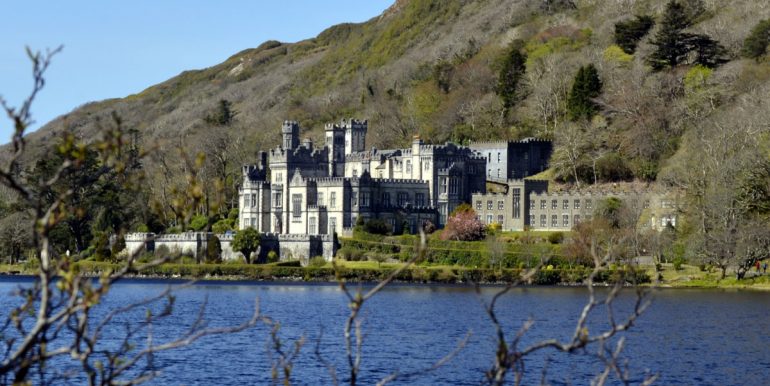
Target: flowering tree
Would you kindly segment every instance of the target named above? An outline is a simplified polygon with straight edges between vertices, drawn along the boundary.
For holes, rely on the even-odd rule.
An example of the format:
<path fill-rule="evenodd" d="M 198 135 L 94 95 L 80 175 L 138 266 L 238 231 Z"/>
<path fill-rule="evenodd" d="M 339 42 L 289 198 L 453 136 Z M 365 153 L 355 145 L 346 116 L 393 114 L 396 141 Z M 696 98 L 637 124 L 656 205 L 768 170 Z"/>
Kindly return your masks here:
<path fill-rule="evenodd" d="M 482 222 L 478 220 L 476 213 L 469 205 L 465 204 L 459 206 L 449 217 L 445 228 L 441 235 L 441 240 L 472 241 L 484 239 L 486 232 L 486 227 Z"/>

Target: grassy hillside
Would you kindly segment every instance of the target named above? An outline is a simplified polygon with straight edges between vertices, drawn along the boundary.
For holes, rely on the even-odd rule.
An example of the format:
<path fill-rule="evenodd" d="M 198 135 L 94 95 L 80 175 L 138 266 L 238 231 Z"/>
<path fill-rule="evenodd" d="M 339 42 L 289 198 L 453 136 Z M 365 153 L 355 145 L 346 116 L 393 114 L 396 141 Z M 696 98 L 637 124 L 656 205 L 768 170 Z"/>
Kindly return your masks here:
<path fill-rule="evenodd" d="M 626 180 L 660 180 L 661 175 L 679 181 L 680 159 L 697 151 L 697 136 L 706 123 L 722 122 L 743 127 L 760 122 L 769 114 L 770 62 L 741 58 L 741 48 L 752 27 L 770 16 L 770 7 L 753 0 L 682 0 L 693 24 L 684 31 L 707 35 L 725 47 L 728 62 L 711 69 L 695 66 L 692 54 L 675 67 L 655 72 L 648 63 L 665 11 L 666 0 L 561 0 L 512 2 L 505 0 L 400 0 L 383 14 L 364 23 L 334 25 L 314 38 L 290 44 L 272 41 L 241 51 L 215 67 L 188 71 L 134 95 L 86 104 L 29 135 L 29 166 L 67 130 L 87 140 L 108 125 L 113 111 L 122 118 L 124 127 L 138 130 L 145 148 L 157 150 L 145 167 L 153 179 L 149 182 L 156 196 L 168 186 L 185 184 L 181 174 L 188 169 L 175 149 L 183 146 L 189 153 L 206 152 L 206 165 L 232 189 L 237 185 L 238 166 L 255 161 L 255 151 L 277 145 L 279 123 L 286 119 L 299 120 L 309 136 L 319 141 L 323 123 L 351 116 L 370 119 L 369 144 L 381 147 L 405 146 L 414 133 L 435 142 L 487 139 L 516 139 L 528 136 L 551 138 L 557 143 L 551 175 L 558 180 L 587 183 Z M 568 115 L 568 99 L 577 69 L 590 63 L 596 68 L 603 87 L 593 102 L 599 111 L 592 119 L 572 122 Z M 526 58 L 514 105 L 506 109 L 498 93 L 501 68 L 513 48 Z M 629 21 L 633 15 L 649 15 L 656 23 L 630 55 L 614 45 L 616 23 Z M 207 124 L 206 117 L 216 113 L 220 100 L 227 100 L 237 113 L 227 125 Z"/>

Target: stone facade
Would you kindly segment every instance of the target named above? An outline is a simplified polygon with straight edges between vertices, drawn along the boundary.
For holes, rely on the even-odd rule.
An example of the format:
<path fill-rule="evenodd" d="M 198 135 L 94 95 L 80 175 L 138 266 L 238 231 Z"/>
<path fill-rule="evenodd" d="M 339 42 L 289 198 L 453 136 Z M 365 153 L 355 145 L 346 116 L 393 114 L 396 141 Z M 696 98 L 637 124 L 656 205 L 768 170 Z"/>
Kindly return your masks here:
<path fill-rule="evenodd" d="M 453 144 L 429 145 L 415 137 L 410 148 L 391 150 L 365 149 L 365 138 L 368 128 L 368 121 L 344 120 L 339 125 L 331 124 L 325 126 L 325 145 L 316 149 L 310 140 L 299 141 L 300 128 L 298 122 L 286 121 L 281 127 L 282 145 L 265 153 L 260 153 L 259 164 L 244 167 L 239 203 L 240 211 L 239 228 L 252 227 L 263 233 L 320 235 L 343 231 L 352 227 L 358 217 L 383 219 L 395 231 L 408 230 L 413 232 L 427 220 L 441 227 L 450 212 L 461 203 L 469 202 L 473 192 L 485 191 L 485 175 L 486 159 L 471 149 Z"/>
<path fill-rule="evenodd" d="M 552 145 L 551 141 L 529 138 L 518 141 L 471 142 L 469 148 L 476 151 L 486 159 L 486 166 L 485 170 L 487 180 L 505 183 L 508 179 L 520 179 L 537 174 L 547 169 L 552 150 Z"/>
<path fill-rule="evenodd" d="M 142 251 L 152 252 L 161 247 L 165 247 L 172 253 L 177 253 L 190 256 L 197 259 L 205 255 L 208 244 L 213 237 L 217 237 L 220 241 L 222 261 L 232 260 L 243 256 L 241 253 L 232 249 L 233 234 L 217 234 L 202 232 L 188 232 L 179 234 L 156 235 L 152 233 L 132 233 L 125 236 L 127 253 L 132 254 Z M 339 244 L 333 235 L 298 235 L 267 233 L 262 233 L 260 239 L 260 246 L 256 253 L 256 261 L 266 262 L 269 251 L 275 251 L 282 260 L 298 259 L 306 262 L 313 257 L 322 256 L 329 260 L 335 255 Z"/>
<path fill-rule="evenodd" d="M 677 216 L 676 203 L 678 199 L 670 194 L 653 192 L 592 192 L 584 191 L 548 192 L 548 181 L 512 179 L 507 181 L 505 190 L 500 193 L 477 193 L 473 195 L 472 205 L 478 216 L 479 220 L 486 224 L 498 223 L 505 231 L 516 231 L 526 229 L 549 231 L 568 231 L 579 222 L 590 220 L 599 204 L 610 197 L 616 197 L 631 207 L 641 218 L 639 225 L 648 226 L 654 229 L 661 229 L 668 225 L 675 226 Z"/>

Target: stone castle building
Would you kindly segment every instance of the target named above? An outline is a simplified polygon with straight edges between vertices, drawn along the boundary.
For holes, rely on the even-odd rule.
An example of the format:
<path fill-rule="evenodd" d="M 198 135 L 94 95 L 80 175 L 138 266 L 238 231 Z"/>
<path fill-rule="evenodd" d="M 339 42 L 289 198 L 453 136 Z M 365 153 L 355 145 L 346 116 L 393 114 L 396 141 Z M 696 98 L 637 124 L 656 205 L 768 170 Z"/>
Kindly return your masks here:
<path fill-rule="evenodd" d="M 258 231 L 282 234 L 331 234 L 351 228 L 359 217 L 383 219 L 395 231 L 415 232 L 427 220 L 441 227 L 455 207 L 470 200 L 474 192 L 485 191 L 485 177 L 486 159 L 474 150 L 450 143 L 439 145 L 426 144 L 418 138 L 414 139 L 410 148 L 390 150 L 366 149 L 365 140 L 368 125 L 367 121 L 343 120 L 340 125 L 330 124 L 325 126 L 325 144 L 317 149 L 310 140 L 299 141 L 300 129 L 298 122 L 286 121 L 282 127 L 282 142 L 280 146 L 267 152 L 260 153 L 259 164 L 243 168 L 243 185 L 240 191 L 240 227 L 255 227 Z"/>

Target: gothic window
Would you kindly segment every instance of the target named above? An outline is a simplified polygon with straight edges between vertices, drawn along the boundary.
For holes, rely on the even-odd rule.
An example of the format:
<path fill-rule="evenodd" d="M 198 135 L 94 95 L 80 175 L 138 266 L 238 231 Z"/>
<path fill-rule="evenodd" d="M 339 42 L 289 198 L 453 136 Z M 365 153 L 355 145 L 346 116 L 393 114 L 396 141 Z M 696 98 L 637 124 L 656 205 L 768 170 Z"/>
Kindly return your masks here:
<path fill-rule="evenodd" d="M 441 177 L 440 180 L 440 192 L 444 194 L 448 193 L 447 192 L 447 177 Z"/>
<path fill-rule="evenodd" d="M 504 202 L 503 200 L 499 200 L 498 203 L 498 210 L 504 210 Z"/>
<path fill-rule="evenodd" d="M 497 222 L 502 225 L 504 221 L 504 216 L 501 214 L 500 213 L 497 217 Z"/>
<path fill-rule="evenodd" d="M 558 207 L 558 201 L 554 199 L 553 201 L 552 199 L 551 205 L 551 209 L 557 209 Z"/>
<path fill-rule="evenodd" d="M 519 189 L 514 189 L 513 192 L 513 218 L 517 219 L 521 217 L 520 200 L 521 202 L 521 190 Z"/>
<path fill-rule="evenodd" d="M 459 189 L 459 179 L 457 178 L 449 178 L 449 193 L 452 194 L 457 194 Z"/>
<path fill-rule="evenodd" d="M 318 192 L 317 195 L 317 205 L 320 206 L 324 206 L 324 192 Z"/>
<path fill-rule="evenodd" d="M 546 200 L 541 200 L 540 203 L 540 209 L 546 209 Z"/>
<path fill-rule="evenodd" d="M 499 151 L 497 154 L 497 161 L 498 163 L 501 162 L 501 154 Z"/>
<path fill-rule="evenodd" d="M 256 194 L 251 194 L 251 207 L 256 207 Z"/>
<path fill-rule="evenodd" d="M 563 227 L 569 227 L 569 215 L 567 214 L 563 214 L 563 219 L 562 223 Z"/>
<path fill-rule="evenodd" d="M 543 228 L 547 227 L 547 221 L 546 216 L 545 214 L 541 214 L 540 217 L 540 227 Z"/>
<path fill-rule="evenodd" d="M 407 205 L 409 200 L 409 196 L 408 193 L 404 192 L 398 192 L 397 197 L 398 206 L 402 207 Z"/>
<path fill-rule="evenodd" d="M 389 192 L 383 192 L 382 195 L 382 205 L 387 207 L 390 206 L 390 196 Z"/>
<path fill-rule="evenodd" d="M 273 195 L 273 206 L 277 208 L 283 207 L 282 206 L 282 194 L 279 192 L 275 192 Z"/>
<path fill-rule="evenodd" d="M 411 173 L 412 169 L 412 165 L 410 160 L 407 160 L 406 163 L 406 173 Z"/>
<path fill-rule="evenodd" d="M 440 203 L 439 205 L 440 225 L 445 225 L 447 221 L 447 210 L 448 208 L 446 203 Z"/>
<path fill-rule="evenodd" d="M 308 233 L 311 235 L 313 235 L 317 234 L 316 223 L 316 217 L 310 217 L 309 220 L 309 229 Z"/>
<path fill-rule="evenodd" d="M 332 208 L 336 208 L 336 192 L 331 192 L 330 195 L 330 207 Z"/>
<path fill-rule="evenodd" d="M 482 201 L 480 200 L 476 200 L 476 209 L 477 211 L 481 211 L 482 209 Z"/>
<path fill-rule="evenodd" d="M 551 216 L 551 227 L 554 228 L 558 227 L 558 216 L 554 214 L 554 215 Z"/>
<path fill-rule="evenodd" d="M 351 192 L 351 197 L 350 199 L 351 203 L 351 207 L 357 207 L 358 203 L 358 196 L 357 192 Z"/>
<path fill-rule="evenodd" d="M 529 209 L 531 210 L 535 210 L 535 205 L 536 207 L 535 200 L 530 200 L 529 203 Z"/>
<path fill-rule="evenodd" d="M 493 216 L 492 214 L 488 214 L 487 216 L 486 223 L 488 224 L 492 224 L 493 222 Z"/>
<path fill-rule="evenodd" d="M 590 210 L 592 209 L 592 200 L 588 199 L 586 199 L 585 204 L 585 209 Z"/>
<path fill-rule="evenodd" d="M 565 200 L 567 199 L 563 200 L 563 209 L 567 210 L 568 208 L 569 210 L 569 200 Z"/>
<path fill-rule="evenodd" d="M 369 207 L 370 203 L 370 193 L 368 192 L 361 192 L 361 207 Z"/>
<path fill-rule="evenodd" d="M 579 224 L 580 222 L 580 216 L 581 215 L 578 214 L 574 215 L 574 221 L 575 225 Z"/>
<path fill-rule="evenodd" d="M 251 227 L 255 227 L 256 225 L 256 218 L 252 218 L 250 219 L 251 223 Z"/>
<path fill-rule="evenodd" d="M 302 194 L 293 194 L 292 197 L 292 214 L 294 218 L 298 218 L 301 217 Z"/>
<path fill-rule="evenodd" d="M 336 217 L 332 217 L 330 218 L 329 219 L 329 234 L 332 235 L 335 233 L 336 233 Z"/>
<path fill-rule="evenodd" d="M 535 227 L 535 215 L 530 213 L 529 224 L 531 227 Z"/>
<path fill-rule="evenodd" d="M 424 193 L 416 193 L 415 196 L 415 205 L 421 207 L 425 206 L 425 197 Z"/>
<path fill-rule="evenodd" d="M 580 209 L 580 201 L 579 199 L 575 199 L 574 202 L 574 209 Z"/>
<path fill-rule="evenodd" d="M 487 203 L 487 210 L 492 210 L 493 208 L 493 202 L 492 200 L 488 200 Z"/>

